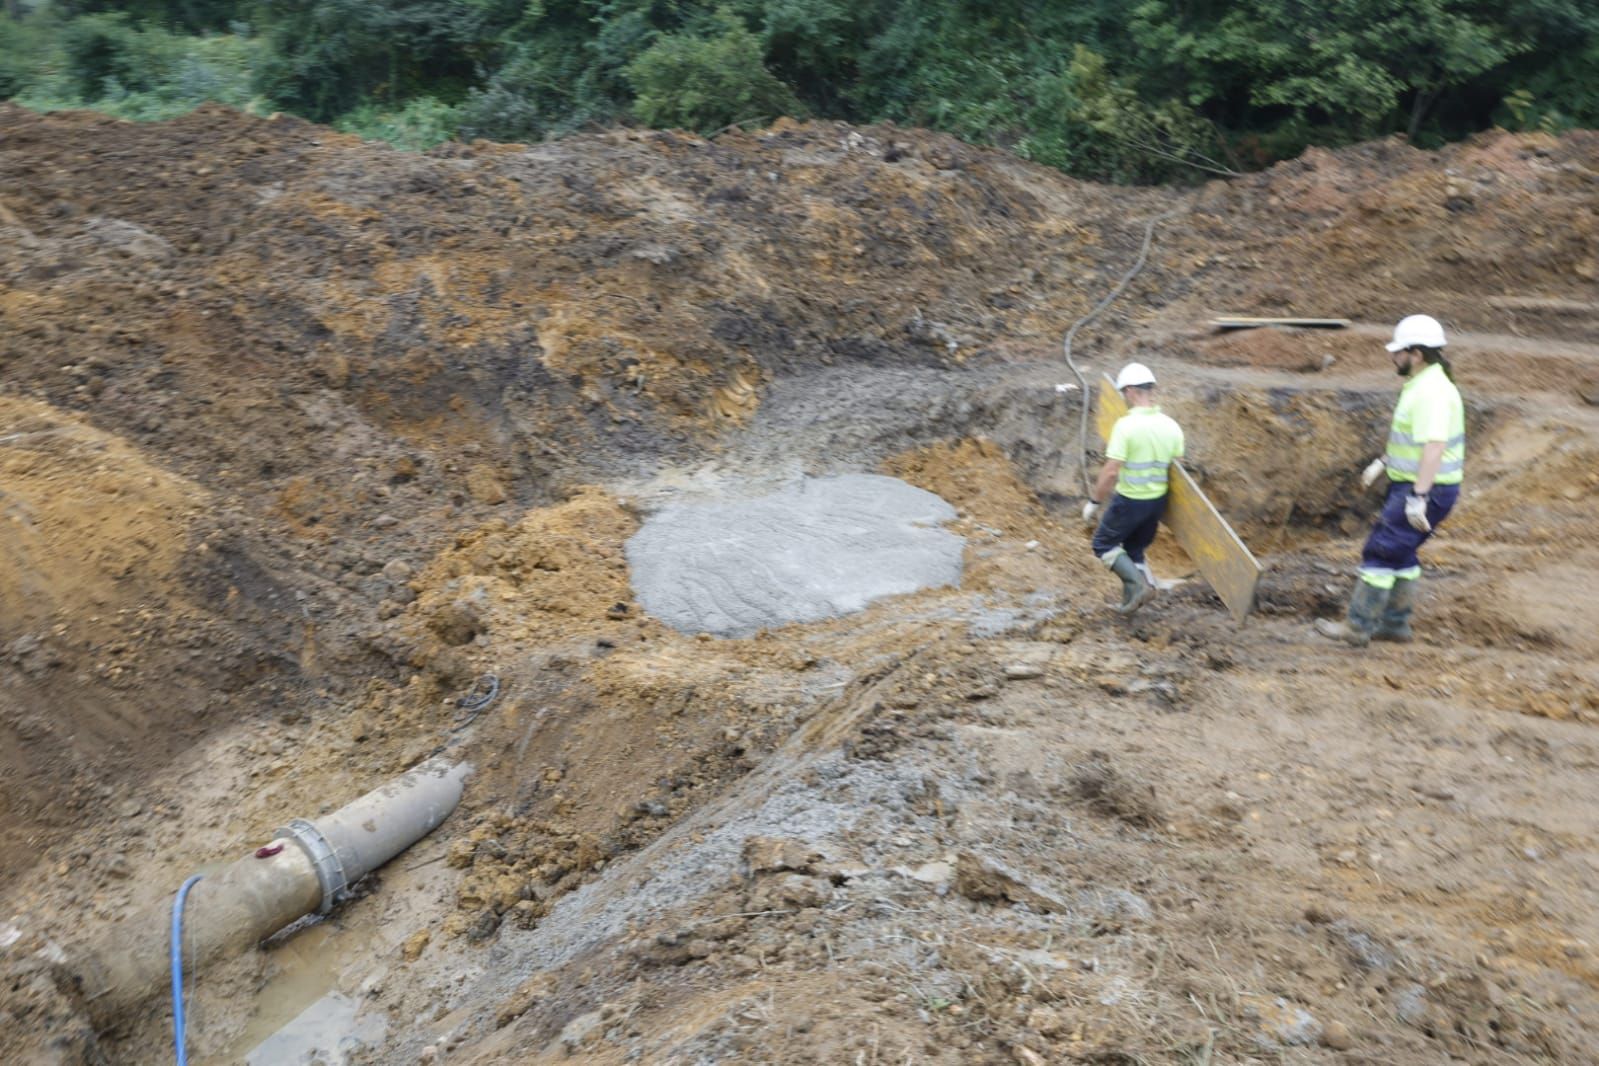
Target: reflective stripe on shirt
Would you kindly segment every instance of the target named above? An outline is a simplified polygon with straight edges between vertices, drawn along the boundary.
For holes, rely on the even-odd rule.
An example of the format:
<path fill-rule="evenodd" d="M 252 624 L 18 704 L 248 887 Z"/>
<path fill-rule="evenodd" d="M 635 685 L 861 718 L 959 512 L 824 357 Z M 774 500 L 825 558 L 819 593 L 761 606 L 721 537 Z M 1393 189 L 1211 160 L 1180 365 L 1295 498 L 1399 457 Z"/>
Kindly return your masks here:
<path fill-rule="evenodd" d="M 1458 484 L 1463 478 L 1465 447 L 1464 406 L 1458 390 L 1440 365 L 1432 364 L 1413 376 L 1402 388 L 1391 423 L 1384 460 L 1390 480 L 1413 483 L 1418 478 L 1425 448 L 1429 444 L 1441 443 L 1443 447 L 1435 480 L 1436 484 Z"/>
<path fill-rule="evenodd" d="M 1396 458 L 1391 454 L 1385 458 L 1385 464 L 1391 470 L 1413 474 L 1419 474 L 1421 460 L 1403 459 Z M 1463 471 L 1463 459 L 1441 461 L 1437 472 L 1439 476 Z"/>
<path fill-rule="evenodd" d="M 1183 435 L 1179 426 L 1155 406 L 1133 407 L 1117 421 L 1107 441 L 1106 456 L 1121 463 L 1115 491 L 1130 499 L 1155 499 L 1165 495 L 1169 487 L 1169 463 L 1183 454 Z"/>
<path fill-rule="evenodd" d="M 1391 430 L 1389 439 L 1389 443 L 1404 446 L 1421 446 L 1428 442 L 1418 441 L 1406 434 L 1397 430 Z M 1465 444 L 1465 434 L 1460 434 L 1445 442 L 1446 449 Z"/>

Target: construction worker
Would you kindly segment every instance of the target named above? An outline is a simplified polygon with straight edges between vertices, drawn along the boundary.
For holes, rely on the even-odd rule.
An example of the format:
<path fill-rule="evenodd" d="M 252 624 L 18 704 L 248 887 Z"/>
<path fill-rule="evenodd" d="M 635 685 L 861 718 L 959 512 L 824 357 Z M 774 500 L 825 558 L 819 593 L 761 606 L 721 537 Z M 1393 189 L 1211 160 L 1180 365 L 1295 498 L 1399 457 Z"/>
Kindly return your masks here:
<path fill-rule="evenodd" d="M 1447 341 L 1441 323 L 1427 315 L 1413 315 L 1400 320 L 1387 347 L 1398 374 L 1407 379 L 1398 397 L 1384 457 L 1373 460 L 1362 473 L 1363 486 L 1369 487 L 1385 470 L 1390 483 L 1385 503 L 1364 546 L 1359 574 L 1344 621 L 1316 620 L 1316 630 L 1324 635 L 1360 648 L 1375 640 L 1407 642 L 1412 639 L 1411 619 L 1420 571 L 1417 551 L 1450 512 L 1457 499 L 1463 475 L 1465 435 L 1464 406 L 1443 351 Z"/>
<path fill-rule="evenodd" d="M 1084 521 L 1092 524 L 1104 501 L 1109 500 L 1092 539 L 1092 551 L 1122 580 L 1123 596 L 1117 611 L 1128 615 L 1144 604 L 1156 591 L 1155 579 L 1145 560 L 1145 551 L 1152 542 L 1166 505 L 1170 463 L 1184 454 L 1184 436 L 1176 421 L 1161 412 L 1154 400 L 1155 377 L 1143 363 L 1129 363 L 1120 372 L 1114 384 L 1126 401 L 1129 411 L 1114 424 L 1106 449 L 1106 459 L 1082 513 Z"/>

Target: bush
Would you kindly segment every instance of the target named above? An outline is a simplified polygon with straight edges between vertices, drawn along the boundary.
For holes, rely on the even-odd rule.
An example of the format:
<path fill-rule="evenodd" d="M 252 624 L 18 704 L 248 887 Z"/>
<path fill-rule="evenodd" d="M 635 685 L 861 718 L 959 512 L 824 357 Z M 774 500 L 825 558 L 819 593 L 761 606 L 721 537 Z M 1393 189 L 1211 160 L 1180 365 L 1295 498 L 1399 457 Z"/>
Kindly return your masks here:
<path fill-rule="evenodd" d="M 474 89 L 458 109 L 458 135 L 464 140 L 483 139 L 508 143 L 539 141 L 552 128 L 553 123 L 535 99 L 520 93 L 498 80 L 485 89 Z"/>
<path fill-rule="evenodd" d="M 145 91 L 165 76 L 167 34 L 159 30 L 143 32 L 133 27 L 125 13 L 107 13 L 76 18 L 65 25 L 61 38 L 70 88 L 79 99 L 90 102 L 106 97 Z"/>
<path fill-rule="evenodd" d="M 1496 118 L 1506 128 L 1552 132 L 1578 127 L 1592 128 L 1599 125 L 1599 36 L 1582 48 L 1568 48 L 1552 62 L 1530 71 L 1522 85 L 1505 94 Z"/>
<path fill-rule="evenodd" d="M 410 99 L 399 111 L 382 111 L 370 104 L 364 105 L 340 119 L 335 125 L 337 129 L 368 139 L 383 141 L 405 150 L 423 151 L 455 136 L 457 121 L 456 108 L 429 96 Z"/>
<path fill-rule="evenodd" d="M 478 78 L 473 53 L 483 42 L 485 13 L 496 5 L 454 0 L 275 0 L 261 11 L 268 16 L 269 47 L 256 74 L 258 91 L 281 107 L 320 122 L 331 122 L 367 103 L 393 109 L 418 96 L 433 96 L 452 103 L 461 101 Z"/>
<path fill-rule="evenodd" d="M 1134 89 L 1112 77 L 1104 58 L 1080 45 L 1076 49 L 1069 69 L 1075 101 L 1068 114 L 1085 128 L 1086 158 L 1079 159 L 1080 170 L 1102 178 L 1121 181 L 1146 181 L 1193 177 L 1193 168 L 1223 169 L 1211 156 L 1220 153 L 1218 140 L 1212 127 L 1181 101 L 1171 99 L 1155 104 L 1147 103 Z"/>
<path fill-rule="evenodd" d="M 252 110 L 258 102 L 250 94 L 251 73 L 261 51 L 261 43 L 240 33 L 189 38 L 155 27 L 139 28 L 123 14 L 95 14 L 61 22 L 47 8 L 19 21 L 0 19 L 0 94 L 39 111 L 89 106 L 127 119 L 167 119 L 212 101 Z"/>
<path fill-rule="evenodd" d="M 625 90 L 610 74 L 605 54 L 595 59 L 605 36 L 591 42 L 586 27 L 559 23 L 543 27 L 535 38 L 515 48 L 483 88 L 472 90 L 459 108 L 459 128 L 462 138 L 482 138 L 506 142 L 537 141 L 551 134 L 568 132 L 589 123 L 610 124 L 626 112 Z"/>
<path fill-rule="evenodd" d="M 1599 0 L 1348 0 L 1310 10 L 1296 0 L 1242 0 L 1225 4 L 1164 0 L 986 0 L 471 0 L 8 0 L 22 18 L 0 16 L 0 95 L 39 109 L 91 106 L 128 118 L 162 118 L 209 100 L 255 109 L 250 85 L 282 110 L 413 148 L 450 136 L 532 141 L 622 119 L 700 130 L 808 111 L 853 122 L 899 121 L 1008 149 L 1082 177 L 1128 181 L 1191 180 L 1210 170 L 1252 169 L 1296 154 L 1309 144 L 1334 145 L 1398 130 L 1429 146 L 1498 123 L 1518 128 L 1556 130 L 1599 123 Z"/>
<path fill-rule="evenodd" d="M 8 99 L 23 94 L 36 81 L 39 56 L 37 34 L 31 31 L 32 21 L 13 20 L 0 17 L 0 99 Z"/>
<path fill-rule="evenodd" d="M 705 38 L 684 34 L 665 34 L 624 68 L 624 75 L 636 93 L 632 112 L 644 124 L 659 127 L 679 127 L 708 133 L 734 123 L 797 114 L 803 110 L 792 91 L 765 68 L 758 39 L 742 25 L 734 24 L 716 37 Z"/>

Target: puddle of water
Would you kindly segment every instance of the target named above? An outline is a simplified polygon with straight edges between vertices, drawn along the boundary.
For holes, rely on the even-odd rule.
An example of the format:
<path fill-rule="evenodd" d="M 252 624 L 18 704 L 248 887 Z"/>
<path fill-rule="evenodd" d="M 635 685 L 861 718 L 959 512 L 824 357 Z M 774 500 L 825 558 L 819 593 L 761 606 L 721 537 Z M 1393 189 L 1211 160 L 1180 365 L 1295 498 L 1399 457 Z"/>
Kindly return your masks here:
<path fill-rule="evenodd" d="M 330 1066 L 344 1063 L 349 1050 L 382 1037 L 386 1025 L 379 1011 L 356 1017 L 363 1002 L 334 989 L 340 973 L 350 962 L 343 956 L 349 945 L 340 943 L 334 925 L 319 922 L 295 933 L 271 950 L 277 971 L 259 993 L 253 1005 L 253 1013 L 242 1031 L 216 1057 L 199 1060 L 211 1066 L 244 1062 L 252 1066 L 300 1066 L 313 1063 Z"/>
<path fill-rule="evenodd" d="M 385 1017 L 375 1010 L 361 1014 L 362 1002 L 340 992 L 332 992 L 317 1000 L 285 1026 L 254 1047 L 245 1057 L 246 1066 L 300 1066 L 313 1063 L 319 1066 L 344 1066 L 350 1053 L 381 1040 L 387 1029 Z"/>

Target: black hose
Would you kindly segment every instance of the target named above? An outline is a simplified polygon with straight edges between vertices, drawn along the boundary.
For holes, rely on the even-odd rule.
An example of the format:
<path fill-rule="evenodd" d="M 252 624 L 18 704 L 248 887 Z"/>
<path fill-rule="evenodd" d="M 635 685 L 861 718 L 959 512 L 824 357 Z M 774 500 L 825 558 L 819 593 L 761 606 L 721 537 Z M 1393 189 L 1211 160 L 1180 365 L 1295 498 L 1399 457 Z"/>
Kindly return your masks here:
<path fill-rule="evenodd" d="M 478 715 L 499 697 L 501 686 L 500 680 L 496 674 L 486 674 L 479 678 L 471 692 L 458 698 L 455 702 L 459 711 L 456 722 L 451 728 L 451 732 L 459 731 L 472 723 Z"/>
<path fill-rule="evenodd" d="M 1092 494 L 1092 484 L 1089 477 L 1086 458 L 1086 433 L 1090 398 L 1086 379 L 1073 360 L 1072 355 L 1073 340 L 1078 330 L 1095 318 L 1119 296 L 1143 268 L 1150 248 L 1155 227 L 1158 223 L 1180 212 L 1184 207 L 1176 207 L 1152 218 L 1146 225 L 1142 245 L 1135 263 L 1121 278 L 1115 287 L 1086 314 L 1075 322 L 1066 333 L 1063 346 L 1066 362 L 1077 378 L 1081 394 L 1081 404 L 1079 438 L 1079 458 L 1085 497 Z"/>

